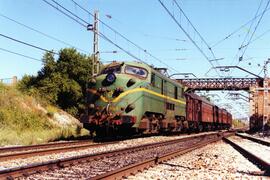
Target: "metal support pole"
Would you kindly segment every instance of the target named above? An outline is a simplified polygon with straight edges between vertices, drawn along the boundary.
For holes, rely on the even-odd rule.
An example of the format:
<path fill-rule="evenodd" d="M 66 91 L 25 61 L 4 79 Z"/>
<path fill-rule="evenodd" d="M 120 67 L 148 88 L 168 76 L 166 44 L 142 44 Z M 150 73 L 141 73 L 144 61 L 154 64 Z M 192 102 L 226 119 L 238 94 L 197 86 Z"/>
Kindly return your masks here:
<path fill-rule="evenodd" d="M 269 92 L 268 86 L 269 80 L 268 75 L 267 64 L 268 64 L 270 60 L 269 58 L 266 62 L 265 60 L 264 69 L 264 78 L 263 85 L 264 89 L 263 100 L 263 107 L 264 105 L 263 112 L 263 128 L 266 123 L 267 123 L 269 116 L 268 107 L 269 109 L 268 102 L 268 90 Z"/>
<path fill-rule="evenodd" d="M 99 40 L 98 33 L 99 33 L 98 18 L 99 12 L 96 10 L 94 13 L 94 19 L 93 30 L 94 34 L 93 45 L 93 52 L 92 69 L 92 75 L 95 75 L 99 73 L 99 68 L 100 64 L 99 59 L 99 53 L 98 44 Z"/>

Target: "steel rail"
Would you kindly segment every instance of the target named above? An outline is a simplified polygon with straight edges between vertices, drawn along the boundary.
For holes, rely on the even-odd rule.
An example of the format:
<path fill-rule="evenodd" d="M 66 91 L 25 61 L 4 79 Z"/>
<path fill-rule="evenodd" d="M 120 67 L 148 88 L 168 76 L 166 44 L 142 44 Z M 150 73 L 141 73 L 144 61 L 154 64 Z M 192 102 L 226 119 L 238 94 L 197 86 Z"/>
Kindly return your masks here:
<path fill-rule="evenodd" d="M 72 141 L 60 142 L 50 143 L 34 145 L 23 146 L 19 146 L 5 147 L 0 148 L 0 154 L 2 153 L 9 152 L 20 151 L 24 151 L 36 149 L 46 148 L 50 148 L 62 146 L 69 146 L 75 144 L 73 145 L 80 144 L 85 144 L 93 142 L 91 141 L 87 140 L 84 140 L 80 141 Z"/>
<path fill-rule="evenodd" d="M 257 167 L 263 171 L 264 171 L 264 175 L 270 176 L 270 164 L 256 155 L 247 150 L 236 143 L 232 141 L 227 138 L 224 137 L 223 140 L 227 143 L 229 144 L 238 151 L 245 157 L 254 164 L 258 166 Z"/>
<path fill-rule="evenodd" d="M 0 162 L 3 161 L 15 159 L 21 158 L 25 158 L 29 157 L 45 155 L 55 153 L 59 153 L 72 151 L 85 149 L 90 148 L 94 148 L 102 146 L 109 144 L 111 144 L 116 143 L 114 142 L 112 143 L 93 144 L 81 145 L 71 146 L 56 148 L 42 149 L 40 150 L 28 151 L 16 153 L 4 154 L 0 155 Z"/>
<path fill-rule="evenodd" d="M 106 157 L 116 156 L 120 154 L 127 153 L 132 153 L 138 151 L 147 149 L 151 149 L 162 146 L 166 146 L 170 144 L 175 144 L 173 143 L 188 141 L 194 139 L 201 138 L 201 140 L 205 139 L 206 137 L 213 136 L 221 137 L 223 133 L 214 133 L 210 134 L 198 135 L 196 136 L 188 137 L 175 140 L 168 141 L 155 143 L 151 143 L 139 146 L 129 148 L 125 148 L 116 150 L 93 154 L 88 154 L 70 157 L 68 158 L 59 159 L 41 163 L 36 163 L 24 166 L 0 170 L 0 179 L 15 178 L 16 178 L 29 175 L 48 170 L 53 169 L 61 168 L 74 165 L 79 163 L 83 163 L 89 161 Z"/>
<path fill-rule="evenodd" d="M 268 141 L 267 141 L 257 138 L 251 136 L 247 136 L 239 133 L 236 133 L 236 135 L 242 138 L 247 139 L 252 141 L 266 146 L 270 146 L 270 142 Z"/>
<path fill-rule="evenodd" d="M 103 179 L 120 179 L 127 176 L 136 174 L 136 173 L 144 170 L 169 160 L 189 152 L 207 145 L 214 142 L 221 140 L 224 136 L 229 136 L 235 134 L 233 133 L 222 134 L 224 133 L 220 134 L 220 135 L 213 139 L 207 140 L 194 144 L 189 145 L 189 146 L 183 149 L 177 150 L 173 152 L 168 153 L 159 157 L 157 157 L 145 160 L 145 161 L 134 164 L 121 168 L 96 176 L 90 179 L 96 180 Z"/>

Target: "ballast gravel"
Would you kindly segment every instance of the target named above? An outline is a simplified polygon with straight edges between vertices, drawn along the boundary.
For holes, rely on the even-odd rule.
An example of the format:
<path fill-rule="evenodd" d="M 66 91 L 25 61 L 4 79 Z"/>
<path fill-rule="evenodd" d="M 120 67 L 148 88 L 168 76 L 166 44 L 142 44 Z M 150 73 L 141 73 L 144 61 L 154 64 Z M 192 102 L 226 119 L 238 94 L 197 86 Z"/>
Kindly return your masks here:
<path fill-rule="evenodd" d="M 260 139 L 264 141 L 270 142 L 270 136 L 265 136 L 261 133 L 257 133 L 252 135 L 245 133 L 239 133 L 245 136 L 249 136 L 254 137 L 258 139 Z"/>
<path fill-rule="evenodd" d="M 141 162 L 144 160 L 156 157 L 157 156 L 161 156 L 170 152 L 175 151 L 180 148 L 182 148 L 191 143 L 190 141 L 186 142 L 181 142 L 159 147 L 155 147 L 155 149 L 151 149 L 137 150 L 128 154 L 126 153 L 115 155 L 110 156 L 95 160 L 92 160 L 88 162 L 74 165 L 66 168 L 57 169 L 52 171 L 47 171 L 35 174 L 31 176 L 23 178 L 27 180 L 40 179 L 52 179 L 50 178 L 59 179 L 69 179 L 73 178 L 78 179 L 90 179 L 98 175 L 108 172 L 136 163 Z M 198 139 L 192 140 L 192 144 L 202 141 L 199 137 Z"/>
<path fill-rule="evenodd" d="M 160 164 L 156 166 L 142 172 L 135 174 L 135 176 L 130 176 L 126 178 L 130 180 L 154 179 L 159 180 L 163 179 L 167 180 L 186 179 L 251 179 L 270 179 L 263 176 L 253 175 L 261 170 L 255 166 L 239 153 L 229 145 L 221 141 L 218 142 L 211 144 L 166 162 Z"/>
<path fill-rule="evenodd" d="M 119 143 L 106 145 L 98 147 L 79 150 L 67 152 L 59 153 L 53 153 L 49 155 L 40 156 L 36 156 L 25 158 L 23 158 L 0 162 L 0 169 L 4 169 L 11 168 L 28 165 L 33 163 L 37 163 L 46 162 L 52 160 L 60 159 L 65 158 L 82 155 L 99 153 L 109 151 L 126 148 L 134 147 L 140 145 L 170 140 L 183 138 L 187 137 L 200 135 L 205 134 L 212 134 L 215 132 L 205 132 L 207 133 L 193 134 L 189 135 L 171 136 L 157 136 L 142 138 L 133 139 L 121 141 Z"/>
<path fill-rule="evenodd" d="M 270 147 L 254 142 L 250 140 L 245 139 L 237 136 L 232 136 L 234 137 L 230 137 L 229 139 L 236 143 L 253 154 L 259 157 L 270 164 Z"/>

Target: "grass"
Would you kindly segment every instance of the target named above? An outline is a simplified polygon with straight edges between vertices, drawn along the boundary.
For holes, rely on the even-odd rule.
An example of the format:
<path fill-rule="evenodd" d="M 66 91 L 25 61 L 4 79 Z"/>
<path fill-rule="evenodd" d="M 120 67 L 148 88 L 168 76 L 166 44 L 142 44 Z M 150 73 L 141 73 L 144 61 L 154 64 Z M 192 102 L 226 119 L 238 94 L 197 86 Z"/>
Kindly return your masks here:
<path fill-rule="evenodd" d="M 47 105 L 46 110 L 47 110 L 47 114 L 49 117 L 53 117 L 54 113 L 58 112 L 58 109 L 55 107 L 51 105 Z"/>
<path fill-rule="evenodd" d="M 56 107 L 49 105 L 46 106 L 47 113 L 38 108 L 39 102 L 34 98 L 24 94 L 17 90 L 16 87 L 6 86 L 0 83 L 0 145 L 27 145 L 43 143 L 71 137 L 76 137 L 87 134 L 87 132 L 83 130 L 75 124 L 68 126 L 61 126 L 54 122 L 51 117 L 54 113 L 58 111 Z"/>

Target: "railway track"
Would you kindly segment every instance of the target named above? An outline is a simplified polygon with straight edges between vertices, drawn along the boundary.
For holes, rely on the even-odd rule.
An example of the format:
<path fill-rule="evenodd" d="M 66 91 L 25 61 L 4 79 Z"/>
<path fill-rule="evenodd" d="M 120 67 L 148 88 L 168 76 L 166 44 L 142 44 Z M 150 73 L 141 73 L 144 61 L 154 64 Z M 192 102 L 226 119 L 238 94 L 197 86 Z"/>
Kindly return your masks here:
<path fill-rule="evenodd" d="M 22 177 L 32 175 L 31 178 L 50 178 L 48 177 L 57 178 L 78 178 L 82 179 L 86 178 L 101 179 L 110 179 L 116 177 L 121 177 L 156 164 L 164 161 L 210 143 L 220 140 L 223 137 L 234 133 L 215 133 L 208 135 L 201 135 L 163 142 L 148 144 L 134 147 L 94 154 L 84 155 L 62 159 L 55 160 L 44 163 L 37 163 L 20 167 L 7 169 L 0 171 L 0 179 Z"/>
<path fill-rule="evenodd" d="M 269 176 L 270 176 L 270 165 L 269 161 L 266 160 L 262 157 L 249 150 L 241 145 L 239 144 L 242 144 L 238 142 L 238 143 L 233 140 L 227 139 L 229 138 L 224 137 L 223 140 L 227 143 L 229 144 L 239 152 L 245 157 L 263 171 L 258 174 Z M 242 138 L 246 138 L 246 135 L 245 137 Z M 254 140 L 253 138 L 252 141 Z"/>
<path fill-rule="evenodd" d="M 242 138 L 244 138 L 252 141 L 263 145 L 270 146 L 270 142 L 268 141 L 267 141 L 257 138 L 250 136 L 245 135 L 238 133 L 236 133 L 236 135 Z"/>
<path fill-rule="evenodd" d="M 14 159 L 25 158 L 36 156 L 41 156 L 50 154 L 55 153 L 61 153 L 73 151 L 77 150 L 81 150 L 90 148 L 94 148 L 106 145 L 115 144 L 119 142 L 119 141 L 106 142 L 98 143 L 95 144 L 91 141 L 87 140 L 83 140 L 81 141 L 70 141 L 64 142 L 50 143 L 37 145 L 23 146 L 8 147 L 0 148 L 0 162 L 1 162 Z"/>
<path fill-rule="evenodd" d="M 20 146 L 4 147 L 0 148 L 0 154 L 6 153 L 9 152 L 28 151 L 29 150 L 42 149 L 51 148 L 67 146 L 81 144 L 88 144 L 93 142 L 88 140 L 83 140 L 81 141 L 71 141 L 59 142 L 43 144 L 36 145 Z"/>
<path fill-rule="evenodd" d="M 38 145 L 22 146 L 8 147 L 0 148 L 0 163 L 4 161 L 16 159 L 25 158 L 36 156 L 40 156 L 47 155 L 54 153 L 61 153 L 73 151 L 86 149 L 91 148 L 95 148 L 106 145 L 117 143 L 117 140 L 116 142 L 98 143 L 94 143 L 91 141 L 87 140 L 83 140 L 81 141 L 71 141 L 52 143 L 42 144 Z"/>

